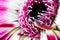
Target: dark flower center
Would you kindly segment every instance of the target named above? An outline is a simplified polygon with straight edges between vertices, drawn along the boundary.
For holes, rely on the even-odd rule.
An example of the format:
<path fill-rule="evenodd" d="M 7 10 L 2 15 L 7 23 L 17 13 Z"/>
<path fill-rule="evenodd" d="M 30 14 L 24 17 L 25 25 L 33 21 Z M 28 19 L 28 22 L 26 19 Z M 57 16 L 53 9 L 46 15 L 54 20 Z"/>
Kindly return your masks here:
<path fill-rule="evenodd" d="M 39 3 L 33 2 L 33 4 L 29 7 L 28 8 L 30 17 L 34 17 L 30 19 L 32 19 L 32 21 L 35 19 L 39 19 L 41 17 L 39 16 L 43 16 L 42 15 L 46 10 L 47 12 L 47 9 L 44 3 L 43 2 Z M 34 19 L 33 20 L 33 18 L 34 18 Z"/>

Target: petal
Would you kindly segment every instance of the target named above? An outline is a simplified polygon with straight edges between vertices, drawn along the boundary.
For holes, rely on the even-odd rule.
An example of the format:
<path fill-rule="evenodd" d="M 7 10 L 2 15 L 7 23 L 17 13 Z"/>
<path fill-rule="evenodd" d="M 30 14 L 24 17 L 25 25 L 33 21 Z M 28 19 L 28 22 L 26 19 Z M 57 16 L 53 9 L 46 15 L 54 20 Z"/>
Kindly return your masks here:
<path fill-rule="evenodd" d="M 10 8 L 8 9 L 17 10 L 19 8 L 20 4 L 20 0 L 16 1 L 18 0 L 8 0 L 8 3 L 5 5 Z"/>
<path fill-rule="evenodd" d="M 14 27 L 14 24 L 1 24 L 0 27 Z"/>
<path fill-rule="evenodd" d="M 51 34 L 49 35 L 47 35 L 48 40 L 56 40 L 55 36 Z"/>
<path fill-rule="evenodd" d="M 6 18 L 6 14 L 7 14 L 6 11 L 0 11 L 0 27 L 6 27 L 11 26 L 9 27 L 14 27 L 14 25 L 11 21 L 11 24 L 10 21 Z M 7 17 L 8 17 L 9 16 L 7 16 Z"/>
<path fill-rule="evenodd" d="M 9 0 L 0 0 L 0 5 L 5 5 L 8 1 Z"/>
<path fill-rule="evenodd" d="M 5 5 L 8 3 L 8 0 L 0 0 L 1 3 L 0 3 L 1 5 L 0 5 L 0 27 L 3 27 L 3 25 L 8 27 L 8 26 L 13 26 L 13 23 L 15 25 L 16 23 L 14 22 L 15 20 L 19 20 L 17 18 L 18 15 L 16 15 L 17 13 L 16 10 L 10 10 L 8 6 Z M 3 3 L 5 3 L 5 4 L 1 4 L 3 2 Z M 6 2 L 6 3 L 5 2 Z M 1 25 L 2 24 L 2 25 Z"/>
<path fill-rule="evenodd" d="M 0 30 L 0 38 L 4 36 L 6 34 L 12 29 L 10 28 L 11 29 L 7 28 L 0 28 L 1 32 Z"/>
<path fill-rule="evenodd" d="M 8 8 L 3 5 L 0 5 L 0 11 L 6 11 Z"/>
<path fill-rule="evenodd" d="M 42 31 L 41 34 L 40 40 L 47 40 L 47 37 L 45 31 Z"/>
<path fill-rule="evenodd" d="M 7 21 L 7 19 L 5 19 L 6 12 L 5 11 L 1 12 L 0 10 L 0 24 L 6 23 Z"/>
<path fill-rule="evenodd" d="M 19 27 L 15 27 L 17 28 L 14 28 L 4 35 L 0 38 L 2 40 L 9 40 L 12 35 L 18 30 L 19 30 Z"/>
<path fill-rule="evenodd" d="M 57 40 L 57 38 L 55 34 L 50 30 L 50 32 L 48 29 L 47 34 L 47 39 L 50 40 Z"/>
<path fill-rule="evenodd" d="M 55 32 L 57 36 L 58 40 L 60 40 L 60 31 L 55 31 Z"/>
<path fill-rule="evenodd" d="M 9 40 L 19 40 L 19 37 L 21 37 L 17 35 L 20 30 L 17 31 L 13 34 Z"/>

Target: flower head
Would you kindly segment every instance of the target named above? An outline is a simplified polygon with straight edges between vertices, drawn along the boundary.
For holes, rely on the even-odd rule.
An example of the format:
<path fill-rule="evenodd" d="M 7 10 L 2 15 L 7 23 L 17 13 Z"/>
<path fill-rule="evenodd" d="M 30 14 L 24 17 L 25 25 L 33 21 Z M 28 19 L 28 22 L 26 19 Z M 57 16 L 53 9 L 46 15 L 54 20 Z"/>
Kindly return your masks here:
<path fill-rule="evenodd" d="M 40 29 L 42 32 L 43 28 L 45 31 L 45 29 L 49 29 L 49 30 L 54 28 L 56 26 L 52 26 L 57 13 L 56 9 L 57 11 L 57 0 L 47 1 L 49 0 L 45 1 L 47 0 L 43 1 L 45 0 L 25 0 L 27 1 L 23 1 L 25 2 L 21 4 L 23 5 L 20 6 L 20 9 L 19 13 L 20 11 L 19 16 L 19 20 L 20 26 L 23 30 L 25 34 L 31 36 L 29 37 L 34 37 L 40 34 Z M 38 38 L 39 38 L 39 37 L 38 36 Z"/>
<path fill-rule="evenodd" d="M 59 31 L 57 32 L 54 30 L 60 30 L 58 26 L 57 28 L 54 24 L 57 13 L 57 0 L 48 0 L 50 1 L 46 0 L 0 0 L 0 31 L 1 29 L 0 34 L 0 40 L 58 40 L 56 39 L 60 40 Z"/>

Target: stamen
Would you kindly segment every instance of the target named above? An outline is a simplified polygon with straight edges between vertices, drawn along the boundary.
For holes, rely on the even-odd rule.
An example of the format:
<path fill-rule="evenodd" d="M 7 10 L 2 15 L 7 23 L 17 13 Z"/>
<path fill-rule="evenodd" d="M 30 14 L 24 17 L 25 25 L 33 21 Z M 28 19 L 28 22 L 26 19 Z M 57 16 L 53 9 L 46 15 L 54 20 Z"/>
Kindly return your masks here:
<path fill-rule="evenodd" d="M 47 11 L 46 6 L 45 7 L 44 3 L 39 3 L 41 2 L 37 3 L 36 4 L 37 1 L 34 2 L 36 3 L 33 3 L 33 5 L 29 6 L 28 7 L 30 17 L 35 17 L 33 18 L 35 19 L 31 18 L 32 21 L 36 19 L 38 20 L 42 15 L 43 17 L 43 13 Z"/>

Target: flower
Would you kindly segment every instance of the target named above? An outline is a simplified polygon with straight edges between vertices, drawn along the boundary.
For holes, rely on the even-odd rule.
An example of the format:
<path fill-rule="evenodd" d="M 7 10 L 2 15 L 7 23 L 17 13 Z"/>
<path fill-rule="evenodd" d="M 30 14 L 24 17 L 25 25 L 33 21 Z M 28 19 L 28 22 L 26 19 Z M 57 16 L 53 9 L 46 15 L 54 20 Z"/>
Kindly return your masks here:
<path fill-rule="evenodd" d="M 34 20 L 33 19 L 29 19 L 30 18 L 30 16 L 33 16 L 29 14 L 28 16 L 26 14 L 23 14 L 26 13 L 25 11 L 26 11 L 26 8 L 27 6 L 25 4 L 27 4 L 28 5 L 29 4 L 29 1 L 31 1 L 31 0 L 28 0 L 28 2 L 26 0 L 0 0 L 0 29 L 1 31 L 0 31 L 0 40 L 57 40 L 58 39 L 59 40 L 60 39 L 59 34 L 60 31 L 57 31 L 58 29 L 60 30 L 58 26 L 58 29 L 57 28 L 55 28 L 55 26 L 54 26 L 54 29 L 52 29 L 47 27 L 47 29 L 46 28 L 44 25 L 43 28 L 40 28 L 41 25 L 38 25 L 40 27 L 34 26 L 33 22 L 34 23 L 35 19 L 37 19 L 36 17 Z M 20 12 L 22 12 L 24 10 L 24 13 L 20 14 Z M 29 17 L 28 19 L 28 21 L 27 21 L 27 17 Z M 24 9 L 23 10 L 21 10 L 24 7 Z M 47 29 L 49 29 L 48 31 Z M 40 1 L 40 0 L 37 1 Z M 41 11 L 42 9 L 40 10 Z M 24 4 L 24 3 L 26 3 Z M 31 23 L 29 24 L 29 23 Z M 23 24 L 25 24 L 23 25 Z M 55 31 L 55 30 L 57 30 Z M 55 1 L 55 0 L 54 1 Z M 26 2 L 25 2 L 26 1 Z M 41 4 L 40 4 L 41 5 Z M 22 7 L 21 6 L 22 6 Z M 56 7 L 56 6 L 55 6 Z M 39 10 L 38 10 L 39 11 Z M 44 10 L 45 11 L 45 10 Z M 25 18 L 26 18 L 26 19 Z M 27 22 L 26 22 L 27 21 Z M 37 23 L 37 22 L 36 22 Z M 48 22 L 47 23 L 48 23 Z M 26 23 L 27 23 L 27 24 Z M 31 27 L 30 27 L 31 26 Z M 57 33 L 58 32 L 58 33 Z"/>
<path fill-rule="evenodd" d="M 42 29 L 46 30 L 44 29 L 46 29 L 50 30 L 56 27 L 54 26 L 52 27 L 56 14 L 57 10 L 56 12 L 57 8 L 57 0 L 52 1 L 54 0 L 50 1 L 44 1 L 40 0 L 42 1 L 38 0 L 25 0 L 27 1 L 23 1 L 25 2 L 21 4 L 23 5 L 20 6 L 20 11 L 18 12 L 20 12 L 19 16 L 19 20 L 20 26 L 23 30 L 25 34 L 32 38 L 40 38 L 39 34 L 40 36 L 40 32 L 43 31 Z M 52 10 L 51 11 L 51 9 L 52 9 Z M 38 35 L 38 36 L 37 37 L 37 35 Z M 41 30 L 41 31 L 40 31 L 40 30 Z"/>

